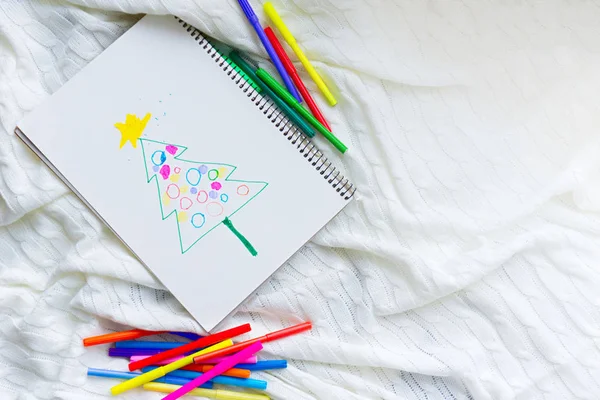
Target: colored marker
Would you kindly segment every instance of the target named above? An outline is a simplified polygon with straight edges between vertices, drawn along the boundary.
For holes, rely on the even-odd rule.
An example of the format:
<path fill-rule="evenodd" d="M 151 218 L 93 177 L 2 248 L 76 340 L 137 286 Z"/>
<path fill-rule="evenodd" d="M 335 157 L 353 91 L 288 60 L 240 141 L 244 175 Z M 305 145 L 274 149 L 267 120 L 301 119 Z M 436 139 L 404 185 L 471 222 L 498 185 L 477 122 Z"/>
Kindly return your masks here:
<path fill-rule="evenodd" d="M 250 378 L 250 370 L 246 369 L 235 368 L 231 368 L 221 374 L 221 375 L 226 376 L 230 376 L 234 378 L 240 378 L 244 379 L 246 378 Z M 186 371 L 199 373 L 199 372 L 203 373 L 209 371 L 215 367 L 214 365 L 197 365 L 191 364 L 193 365 L 187 365 L 184 367 Z M 159 368 L 152 365 L 152 367 L 144 367 L 147 368 Z M 228 358 L 227 356 L 223 358 Z M 142 367 L 142 372 L 144 369 Z"/>
<path fill-rule="evenodd" d="M 337 105 L 337 101 L 315 69 L 310 62 L 281 18 L 271 3 L 267 1 L 264 5 L 264 9 L 266 13 L 295 53 L 309 74 L 331 106 Z"/>
<path fill-rule="evenodd" d="M 348 148 L 334 135 L 326 128 L 307 110 L 298 103 L 295 100 L 266 70 L 259 68 L 256 72 L 257 76 L 291 107 L 305 119 L 328 140 L 343 154 Z"/>
<path fill-rule="evenodd" d="M 233 368 L 229 370 L 223 375 L 235 377 L 244 378 L 248 378 L 250 375 L 250 371 L 246 369 L 239 369 Z M 215 367 L 212 365 L 202 364 L 200 365 L 193 364 L 186 366 L 187 370 L 198 372 L 207 372 Z M 227 358 L 229 357 L 224 357 Z"/>
<path fill-rule="evenodd" d="M 193 358 L 197 356 L 230 346 L 233 344 L 232 339 L 228 339 L 207 348 L 206 348 L 165 366 L 159 367 L 149 372 L 144 373 L 136 377 L 112 387 L 111 392 L 112 395 L 116 395 L 137 387 L 149 382 L 153 381 L 164 376 L 168 373 L 187 365 L 193 362 Z"/>
<path fill-rule="evenodd" d="M 244 360 L 239 361 L 247 365 L 250 364 L 256 364 L 258 361 L 256 356 L 251 356 Z M 216 364 L 224 360 L 222 359 L 224 358 L 216 358 L 208 360 L 207 361 L 205 364 Z"/>
<path fill-rule="evenodd" d="M 234 51 L 229 54 L 228 59 L 243 72 L 250 81 L 251 85 L 253 83 L 261 90 L 256 90 L 267 95 L 298 128 L 307 136 L 311 138 L 315 136 L 315 132 L 308 123 L 304 121 L 301 116 L 289 106 L 280 98 L 263 82 L 257 77 L 254 71 L 256 69 L 246 62 L 237 51 Z"/>
<path fill-rule="evenodd" d="M 130 341 L 128 340 L 115 343 L 116 348 L 144 349 L 155 349 L 166 350 L 175 348 L 183 345 L 190 342 L 171 342 L 149 341 Z"/>
<path fill-rule="evenodd" d="M 166 350 L 163 349 L 142 349 L 120 348 L 108 348 L 108 355 L 111 357 L 121 357 L 142 356 L 148 356 L 158 354 Z"/>
<path fill-rule="evenodd" d="M 243 325 L 211 335 L 202 338 L 175 348 L 151 356 L 143 360 L 133 362 L 129 364 L 129 370 L 132 371 L 154 364 L 159 361 L 181 355 L 199 348 L 205 347 L 224 340 L 249 332 L 251 329 L 250 324 L 243 324 Z"/>
<path fill-rule="evenodd" d="M 269 56 L 273 62 L 286 87 L 295 99 L 300 102 L 302 101 L 300 96 L 295 88 L 291 79 L 277 55 L 271 44 L 265 34 L 257 16 L 247 0 L 238 0 L 239 3 L 244 12 L 244 13 L 259 37 Z"/>
<path fill-rule="evenodd" d="M 204 374 L 192 380 L 173 392 L 164 397 L 163 400 L 175 400 L 177 399 L 206 382 L 228 370 L 241 360 L 253 355 L 264 348 L 260 342 L 256 342 L 237 353 L 229 357 Z"/>
<path fill-rule="evenodd" d="M 194 389 L 189 392 L 190 395 L 222 400 L 270 400 L 270 397 L 266 395 L 237 392 L 223 390 L 199 389 Z M 163 393 L 171 393 L 179 389 L 181 386 L 158 383 L 148 383 L 143 386 L 143 389 Z"/>
<path fill-rule="evenodd" d="M 203 336 L 194 333 L 186 332 L 170 332 L 171 334 L 186 338 L 190 340 L 197 340 L 203 337 Z"/>
<path fill-rule="evenodd" d="M 300 77 L 294 65 L 284 49 L 281 43 L 271 28 L 265 28 L 265 33 L 270 41 L 283 64 L 286 70 L 289 74 L 312 113 L 318 121 L 319 120 L 330 132 L 332 129 L 326 120 L 306 87 Z"/>
<path fill-rule="evenodd" d="M 267 386 L 267 382 L 263 380 L 244 378 L 231 377 L 222 375 L 213 378 L 208 382 L 216 383 L 216 384 L 233 386 L 249 388 L 261 390 L 266 390 Z M 200 372 L 192 371 L 181 369 L 168 373 L 166 377 L 172 376 L 173 377 L 185 378 L 191 380 L 203 374 Z M 141 371 L 146 372 L 156 368 L 157 367 L 145 367 Z"/>
<path fill-rule="evenodd" d="M 225 349 L 203 354 L 204 355 L 194 357 L 194 363 L 199 364 L 205 362 L 205 360 L 212 358 L 225 356 L 245 348 L 254 343 L 259 341 L 264 343 L 283 338 L 312 329 L 312 325 L 310 321 L 308 321 L 296 325 L 266 334 L 266 335 L 238 343 Z"/>
<path fill-rule="evenodd" d="M 250 370 L 244 369 L 235 368 L 235 367 L 223 372 L 224 373 L 221 375 L 240 378 L 249 378 L 251 374 Z M 191 372 L 202 373 L 207 372 L 215 367 L 212 365 L 198 365 L 193 364 L 182 367 Z M 150 370 L 151 369 L 155 369 L 159 366 L 150 366 L 142 368 L 142 371 L 146 372 L 146 369 Z"/>
<path fill-rule="evenodd" d="M 103 344 L 122 341 L 127 340 L 135 339 L 147 336 L 160 334 L 167 333 L 166 331 L 149 331 L 138 329 L 123 331 L 85 338 L 83 340 L 83 345 L 87 347 L 90 346 Z"/>
<path fill-rule="evenodd" d="M 242 363 L 235 366 L 237 368 L 246 369 L 252 371 L 256 371 L 276 369 L 283 369 L 287 368 L 287 360 L 267 360 L 263 361 L 259 361 L 254 364 L 248 364 Z"/>
<path fill-rule="evenodd" d="M 126 372 L 102 369 L 88 368 L 87 376 L 103 377 L 107 378 L 126 379 L 126 380 L 134 378 L 141 375 L 141 373 L 133 372 Z M 191 379 L 179 376 L 166 376 L 158 379 L 154 381 L 169 384 L 179 385 L 183 385 L 190 381 Z M 209 389 L 213 387 L 213 382 L 206 382 L 202 387 Z"/>
<path fill-rule="evenodd" d="M 184 356 L 178 356 L 169 359 L 158 361 L 155 365 L 162 366 L 178 360 Z M 254 356 L 242 361 L 245 365 L 257 364 L 257 358 L 258 357 Z M 223 361 L 223 358 L 216 358 L 208 360 L 205 364 L 215 364 Z M 140 355 L 138 356 L 131 356 L 130 361 L 132 362 L 140 360 L 147 358 L 148 356 Z"/>

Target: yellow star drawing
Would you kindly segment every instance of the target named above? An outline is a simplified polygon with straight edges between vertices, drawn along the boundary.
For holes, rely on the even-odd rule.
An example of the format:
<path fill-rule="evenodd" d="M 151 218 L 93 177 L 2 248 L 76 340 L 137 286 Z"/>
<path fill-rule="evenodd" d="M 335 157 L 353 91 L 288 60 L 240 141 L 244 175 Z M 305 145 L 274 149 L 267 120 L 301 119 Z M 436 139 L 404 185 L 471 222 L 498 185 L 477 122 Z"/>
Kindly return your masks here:
<path fill-rule="evenodd" d="M 126 122 L 118 122 L 114 125 L 121 133 L 121 137 L 120 148 L 123 148 L 127 141 L 131 142 L 132 146 L 136 148 L 137 139 L 141 137 L 144 130 L 148 122 L 151 117 L 151 113 L 147 113 L 142 121 L 136 115 L 132 114 L 126 114 Z"/>

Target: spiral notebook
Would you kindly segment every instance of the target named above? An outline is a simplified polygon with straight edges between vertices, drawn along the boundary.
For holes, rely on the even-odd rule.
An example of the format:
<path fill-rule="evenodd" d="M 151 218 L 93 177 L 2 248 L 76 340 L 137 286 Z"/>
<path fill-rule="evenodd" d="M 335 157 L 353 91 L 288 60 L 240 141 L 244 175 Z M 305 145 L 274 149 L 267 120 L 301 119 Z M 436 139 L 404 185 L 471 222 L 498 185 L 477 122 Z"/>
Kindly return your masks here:
<path fill-rule="evenodd" d="M 146 16 L 19 124 L 15 132 L 114 232 L 163 283 L 206 330 L 211 330 L 231 312 L 350 201 L 356 189 L 308 138 L 303 135 L 268 98 L 263 97 L 210 43 L 199 31 L 173 16 Z"/>

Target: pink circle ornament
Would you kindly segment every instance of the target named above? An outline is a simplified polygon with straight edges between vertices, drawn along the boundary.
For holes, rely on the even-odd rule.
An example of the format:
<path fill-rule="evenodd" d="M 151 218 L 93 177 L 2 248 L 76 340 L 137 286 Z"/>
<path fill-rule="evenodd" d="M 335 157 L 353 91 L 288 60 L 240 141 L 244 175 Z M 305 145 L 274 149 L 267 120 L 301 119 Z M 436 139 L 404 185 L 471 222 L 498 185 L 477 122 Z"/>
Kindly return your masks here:
<path fill-rule="evenodd" d="M 193 204 L 192 200 L 190 198 L 186 197 L 182 197 L 180 200 L 180 208 L 183 210 L 188 210 Z"/>
<path fill-rule="evenodd" d="M 212 202 L 207 204 L 206 209 L 208 214 L 213 217 L 219 216 L 224 213 L 224 208 L 220 203 L 216 202 Z"/>
<path fill-rule="evenodd" d="M 200 190 L 197 195 L 196 198 L 197 201 L 202 204 L 206 203 L 209 197 L 207 192 L 203 190 Z"/>
<path fill-rule="evenodd" d="M 237 186 L 237 194 L 241 196 L 245 196 L 248 195 L 250 190 L 248 186 L 244 184 Z"/>
<path fill-rule="evenodd" d="M 179 197 L 180 193 L 180 188 L 175 184 L 169 184 L 167 187 L 166 192 L 168 197 L 172 199 L 175 199 Z"/>

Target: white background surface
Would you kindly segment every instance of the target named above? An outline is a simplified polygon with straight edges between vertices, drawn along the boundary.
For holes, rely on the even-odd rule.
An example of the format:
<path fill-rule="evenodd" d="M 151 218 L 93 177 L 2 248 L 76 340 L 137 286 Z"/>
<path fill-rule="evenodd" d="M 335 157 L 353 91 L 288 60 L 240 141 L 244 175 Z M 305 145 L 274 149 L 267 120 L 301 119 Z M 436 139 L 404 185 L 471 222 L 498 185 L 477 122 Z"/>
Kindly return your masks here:
<path fill-rule="evenodd" d="M 268 374 L 269 392 L 277 399 L 597 399 L 599 395 L 599 220 L 598 163 L 600 10 L 593 2 L 407 1 L 295 1 L 276 4 L 306 53 L 340 92 L 340 104 L 332 110 L 316 95 L 334 129 L 351 148 L 340 164 L 361 189 L 360 198 L 322 231 L 253 296 L 226 326 L 251 321 L 258 335 L 309 318 L 316 326 L 311 333 L 268 345 L 268 355 L 294 360 L 286 371 Z M 152 1 L 78 0 L 67 3 L 0 1 L 0 168 L 0 392 L 3 398 L 85 399 L 108 398 L 109 381 L 85 378 L 85 367 L 124 368 L 125 362 L 106 358 L 106 348 L 82 349 L 80 338 L 131 325 L 149 329 L 199 329 L 192 320 L 101 223 L 19 142 L 12 132 L 18 120 L 96 56 L 137 19 L 121 12 L 175 13 L 187 17 L 205 31 L 253 53 L 265 55 L 235 1 Z M 133 392 L 122 398 L 132 399 L 161 397 Z"/>

